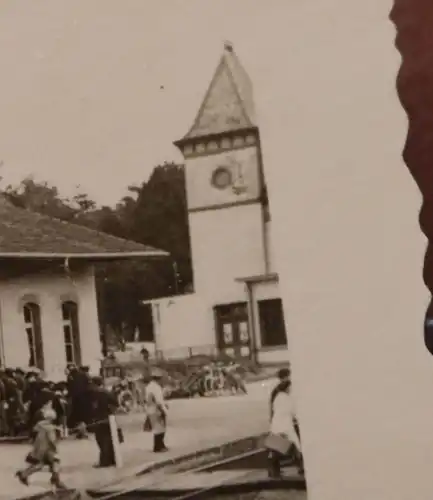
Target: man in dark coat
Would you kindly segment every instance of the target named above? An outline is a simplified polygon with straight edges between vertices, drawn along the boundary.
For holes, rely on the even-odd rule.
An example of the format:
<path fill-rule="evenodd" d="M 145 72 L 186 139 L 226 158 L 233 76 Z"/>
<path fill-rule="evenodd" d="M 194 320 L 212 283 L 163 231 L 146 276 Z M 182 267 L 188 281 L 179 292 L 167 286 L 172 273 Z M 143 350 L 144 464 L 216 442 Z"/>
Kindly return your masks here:
<path fill-rule="evenodd" d="M 17 384 L 18 390 L 19 390 L 20 398 L 21 405 L 23 405 L 23 397 L 26 386 L 25 375 L 22 369 L 18 368 L 17 367 L 14 371 L 14 378 Z"/>
<path fill-rule="evenodd" d="M 4 373 L 3 380 L 6 392 L 7 406 L 6 414 L 7 418 L 7 424 L 10 435 L 15 436 L 17 433 L 19 427 L 20 407 L 20 397 L 18 385 L 14 377 L 14 371 L 10 368 L 6 368 Z"/>
<path fill-rule="evenodd" d="M 33 394 L 37 385 L 37 380 L 38 378 L 36 374 L 29 372 L 24 375 L 25 381 L 25 388 L 23 392 L 23 403 L 26 404 L 30 402 L 32 398 L 32 394 Z"/>
<path fill-rule="evenodd" d="M 94 467 L 109 467 L 115 465 L 115 461 L 114 448 L 112 440 L 109 422 L 109 416 L 114 414 L 117 408 L 117 401 L 113 393 L 103 387 L 103 379 L 100 377 L 93 377 L 92 379 L 89 398 L 91 402 L 92 410 L 91 421 L 88 426 L 88 429 L 95 434 L 95 438 L 99 449 L 99 463 Z"/>
<path fill-rule="evenodd" d="M 68 393 L 70 400 L 70 418 L 69 425 L 70 429 L 75 430 L 77 438 L 80 439 L 87 437 L 87 433 L 85 423 L 88 418 L 88 407 L 85 403 L 86 396 L 88 391 L 89 381 L 88 373 L 82 370 L 79 370 L 76 366 L 72 365 L 68 367 L 67 383 L 68 389 Z"/>

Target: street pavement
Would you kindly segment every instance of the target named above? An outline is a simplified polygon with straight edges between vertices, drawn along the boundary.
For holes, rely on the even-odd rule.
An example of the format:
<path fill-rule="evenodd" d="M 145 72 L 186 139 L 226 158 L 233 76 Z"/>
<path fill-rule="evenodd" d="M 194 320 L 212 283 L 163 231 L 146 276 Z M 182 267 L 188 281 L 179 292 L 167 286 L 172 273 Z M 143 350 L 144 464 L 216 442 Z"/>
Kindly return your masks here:
<path fill-rule="evenodd" d="M 175 458 L 242 438 L 260 434 L 267 431 L 269 414 L 268 400 L 270 389 L 276 380 L 269 380 L 248 384 L 248 395 L 226 396 L 169 401 L 169 419 L 166 443 L 170 449 L 167 453 L 155 455 L 152 451 L 152 434 L 142 431 L 144 414 L 121 415 L 118 420 L 124 431 L 125 441 L 121 447 L 123 462 L 123 468 L 95 469 L 91 466 L 96 463 L 98 458 L 98 451 L 93 439 L 62 441 L 59 447 L 62 464 L 63 478 L 68 487 L 79 489 L 96 489 L 108 484 L 133 476 L 145 467 L 157 462 Z M 29 444 L 12 444 L 0 443 L 0 499 L 9 500 L 46 491 L 49 478 L 48 471 L 33 475 L 29 488 L 21 485 L 14 476 L 15 471 L 23 465 L 23 460 L 29 449 Z"/>

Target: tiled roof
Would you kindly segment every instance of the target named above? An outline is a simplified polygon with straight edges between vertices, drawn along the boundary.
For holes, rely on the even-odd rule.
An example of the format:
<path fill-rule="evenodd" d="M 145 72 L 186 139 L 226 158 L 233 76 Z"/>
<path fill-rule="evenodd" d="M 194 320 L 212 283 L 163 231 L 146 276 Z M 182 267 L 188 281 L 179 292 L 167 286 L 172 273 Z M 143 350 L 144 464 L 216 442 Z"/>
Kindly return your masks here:
<path fill-rule="evenodd" d="M 0 257 L 26 256 L 31 257 L 54 257 L 58 256 L 65 257 L 69 256 L 73 257 L 86 256 L 90 258 L 100 256 L 104 258 L 111 258 L 132 256 L 162 256 L 166 253 L 132 241 L 116 237 L 75 224 L 56 219 L 14 206 L 4 196 L 0 196 Z"/>
<path fill-rule="evenodd" d="M 183 139 L 183 141 L 191 138 L 248 128 L 256 125 L 252 85 L 250 78 L 241 64 L 231 45 L 227 43 L 223 54 L 192 127 Z"/>

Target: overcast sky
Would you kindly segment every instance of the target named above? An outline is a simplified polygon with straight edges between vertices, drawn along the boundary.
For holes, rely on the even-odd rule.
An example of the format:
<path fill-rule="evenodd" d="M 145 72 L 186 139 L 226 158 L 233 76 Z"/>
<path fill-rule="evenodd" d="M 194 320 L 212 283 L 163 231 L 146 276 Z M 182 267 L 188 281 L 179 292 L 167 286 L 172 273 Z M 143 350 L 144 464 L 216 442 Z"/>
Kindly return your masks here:
<path fill-rule="evenodd" d="M 29 174 L 57 185 L 63 194 L 73 194 L 78 184 L 100 203 L 114 204 L 126 191 L 126 186 L 146 179 L 154 166 L 162 161 L 182 160 L 172 142 L 186 133 L 193 120 L 222 52 L 224 40 L 230 40 L 253 80 L 266 77 L 260 69 L 266 55 L 261 48 L 262 41 L 288 1 L 238 0 L 152 0 L 0 0 L 0 57 L 1 79 L 0 108 L 0 158 L 4 163 L 1 173 L 8 182 L 16 182 Z"/>

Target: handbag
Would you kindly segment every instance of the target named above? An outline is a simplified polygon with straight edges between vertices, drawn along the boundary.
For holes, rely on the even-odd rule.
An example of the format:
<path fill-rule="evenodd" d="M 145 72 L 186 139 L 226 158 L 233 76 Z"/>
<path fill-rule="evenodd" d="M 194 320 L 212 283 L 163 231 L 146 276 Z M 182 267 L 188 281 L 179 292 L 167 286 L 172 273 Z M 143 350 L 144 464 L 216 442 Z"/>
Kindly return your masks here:
<path fill-rule="evenodd" d="M 292 442 L 285 436 L 281 434 L 276 434 L 270 433 L 266 438 L 264 444 L 265 447 L 270 450 L 275 451 L 283 455 L 287 454 L 292 446 Z"/>
<path fill-rule="evenodd" d="M 151 422 L 147 414 L 143 425 L 143 431 L 146 432 L 150 432 L 152 429 Z"/>

